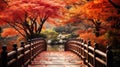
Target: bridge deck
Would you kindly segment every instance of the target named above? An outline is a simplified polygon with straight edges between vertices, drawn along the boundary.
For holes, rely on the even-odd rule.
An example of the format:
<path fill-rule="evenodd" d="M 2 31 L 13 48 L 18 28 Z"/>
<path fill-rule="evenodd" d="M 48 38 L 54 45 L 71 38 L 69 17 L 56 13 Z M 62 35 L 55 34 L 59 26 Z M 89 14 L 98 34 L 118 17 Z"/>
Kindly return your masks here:
<path fill-rule="evenodd" d="M 86 67 L 81 59 L 75 54 L 69 51 L 45 51 L 41 53 L 32 61 L 31 65 L 28 66 L 30 67 Z"/>

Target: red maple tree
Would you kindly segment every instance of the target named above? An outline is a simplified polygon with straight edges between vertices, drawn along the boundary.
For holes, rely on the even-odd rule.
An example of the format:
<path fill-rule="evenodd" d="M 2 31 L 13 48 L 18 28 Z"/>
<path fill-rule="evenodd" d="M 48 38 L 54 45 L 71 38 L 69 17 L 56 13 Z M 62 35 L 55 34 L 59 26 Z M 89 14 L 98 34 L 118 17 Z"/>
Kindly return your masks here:
<path fill-rule="evenodd" d="M 87 40 L 89 39 L 98 43 L 101 45 L 115 45 L 115 46 L 120 44 L 117 43 L 120 43 L 119 37 L 120 35 L 120 10 L 119 6 L 120 0 L 94 0 L 90 1 L 85 3 L 87 4 L 77 5 L 75 8 L 73 7 L 69 9 L 68 10 L 69 14 L 66 15 L 69 15 L 70 18 L 68 19 L 66 23 L 70 23 L 70 22 L 74 23 L 78 22 L 76 23 L 83 23 L 87 26 L 88 25 L 89 27 L 90 25 L 92 29 L 93 27 L 93 30 L 89 32 L 88 32 L 89 30 L 88 29 L 83 32 L 85 30 L 80 30 L 79 32 L 80 36 Z M 96 37 L 92 34 L 95 33 L 95 35 L 98 37 Z"/>
<path fill-rule="evenodd" d="M 14 0 L 16 1 L 12 1 L 8 2 L 8 6 L 10 6 L 5 9 L 6 10 L 1 11 L 0 15 L 0 19 L 1 23 L 0 24 L 5 23 L 9 24 L 11 26 L 19 32 L 20 34 L 28 39 L 36 37 L 40 34 L 42 28 L 44 23 L 50 18 L 54 18 L 61 17 L 62 14 L 60 10 L 60 9 L 64 6 L 60 4 L 55 2 L 54 0 L 50 1 L 52 0 L 29 0 L 31 1 L 27 0 Z M 19 31 L 22 30 L 23 30 L 23 32 Z"/>

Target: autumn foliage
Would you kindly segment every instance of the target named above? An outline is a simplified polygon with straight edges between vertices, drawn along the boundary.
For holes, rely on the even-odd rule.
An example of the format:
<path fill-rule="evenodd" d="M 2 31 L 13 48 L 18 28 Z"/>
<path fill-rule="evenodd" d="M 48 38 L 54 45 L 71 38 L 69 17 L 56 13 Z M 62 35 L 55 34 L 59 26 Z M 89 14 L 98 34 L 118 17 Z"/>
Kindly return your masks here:
<path fill-rule="evenodd" d="M 95 47 L 94 46 L 94 44 L 97 43 L 101 46 L 102 46 L 103 49 L 103 45 L 105 50 L 105 46 L 106 47 L 108 42 L 105 37 L 104 35 L 97 37 L 93 34 L 95 33 L 85 32 L 87 33 L 81 33 L 80 36 L 82 39 L 86 41 L 90 40 L 91 42 L 91 46 Z M 100 47 L 100 49 L 101 49 L 101 48 Z"/>
<path fill-rule="evenodd" d="M 107 45 L 114 45 L 114 44 L 118 45 L 120 42 L 119 38 L 120 36 L 120 4 L 119 6 L 120 1 L 118 0 L 10 0 L 9 2 L 2 0 L 0 0 L 0 25 L 7 24 L 8 24 L 15 29 L 4 29 L 4 31 L 2 34 L 2 36 L 6 37 L 7 36 L 20 34 L 27 39 L 38 37 L 42 29 L 42 28 L 46 29 L 45 26 L 43 26 L 45 23 L 53 25 L 57 27 L 63 25 L 65 25 L 71 23 L 75 26 L 78 27 L 77 33 L 81 36 L 80 37 L 86 40 L 91 40 L 93 44 L 94 41 L 100 45 L 106 46 Z M 10 35 L 8 34 L 9 32 L 10 34 Z M 13 31 L 8 31 L 11 30 Z M 78 24 L 79 23 L 81 24 Z M 82 26 L 79 26 L 80 25 Z"/>
<path fill-rule="evenodd" d="M 11 37 L 16 35 L 20 35 L 19 34 L 15 29 L 11 28 L 6 28 L 4 29 L 3 30 L 3 31 L 1 35 L 3 37 Z"/>
<path fill-rule="evenodd" d="M 1 22 L 0 24 L 6 23 L 13 27 L 15 29 L 23 36 L 27 38 L 27 39 L 36 37 L 37 36 L 35 35 L 40 33 L 44 23 L 50 18 L 58 18 L 59 16 L 59 19 L 62 15 L 62 12 L 61 14 L 60 9 L 62 9 L 63 5 L 60 4 L 55 2 L 56 1 L 44 0 L 30 0 L 32 1 L 26 0 L 14 0 L 16 1 L 11 1 L 8 3 L 9 7 L 4 10 L 0 13 L 0 18 Z M 21 30 L 25 31 L 23 32 L 19 31 Z"/>
<path fill-rule="evenodd" d="M 89 1 L 84 4 L 76 4 L 76 6 L 74 6 L 69 9 L 68 10 L 66 14 L 66 15 L 68 19 L 68 20 L 63 23 L 67 23 L 67 24 L 72 22 L 73 23 L 83 23 L 81 24 L 86 25 L 86 29 L 80 29 L 78 33 L 80 34 L 80 37 L 86 40 L 91 40 L 93 44 L 93 42 L 95 42 L 99 44 L 99 45 L 103 45 L 105 47 L 107 45 L 112 45 L 116 46 L 117 44 L 115 43 L 120 43 L 120 41 L 118 37 L 119 37 L 120 33 L 119 30 L 120 32 L 120 16 L 119 5 L 118 3 L 120 2 L 119 0 L 92 0 L 94 1 Z M 92 30 L 89 30 L 89 28 L 92 28 Z M 117 41 L 112 41 L 115 40 Z M 112 1 L 112 3 L 110 2 Z M 117 8 L 116 6 L 117 4 Z"/>

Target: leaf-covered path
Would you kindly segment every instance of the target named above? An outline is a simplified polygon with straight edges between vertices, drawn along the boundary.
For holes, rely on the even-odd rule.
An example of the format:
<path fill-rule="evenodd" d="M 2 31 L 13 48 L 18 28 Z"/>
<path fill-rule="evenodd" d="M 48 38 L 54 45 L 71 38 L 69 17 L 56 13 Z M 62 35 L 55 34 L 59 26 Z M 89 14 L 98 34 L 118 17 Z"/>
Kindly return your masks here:
<path fill-rule="evenodd" d="M 30 67 L 86 67 L 81 59 L 75 54 L 71 52 L 67 51 L 66 52 L 64 51 L 46 51 L 41 53 L 33 60 L 31 65 L 28 66 Z"/>

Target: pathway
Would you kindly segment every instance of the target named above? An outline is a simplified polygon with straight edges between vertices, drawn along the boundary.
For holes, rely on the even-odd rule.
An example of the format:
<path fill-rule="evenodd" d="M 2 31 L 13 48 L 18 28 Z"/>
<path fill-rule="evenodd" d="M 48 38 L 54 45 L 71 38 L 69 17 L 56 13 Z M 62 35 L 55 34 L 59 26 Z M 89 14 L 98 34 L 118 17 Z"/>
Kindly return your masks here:
<path fill-rule="evenodd" d="M 75 54 L 69 51 L 64 52 L 66 51 L 47 51 L 40 53 L 34 60 L 34 62 L 33 60 L 31 65 L 28 66 L 31 67 L 86 67 L 83 63 L 83 61 Z"/>

